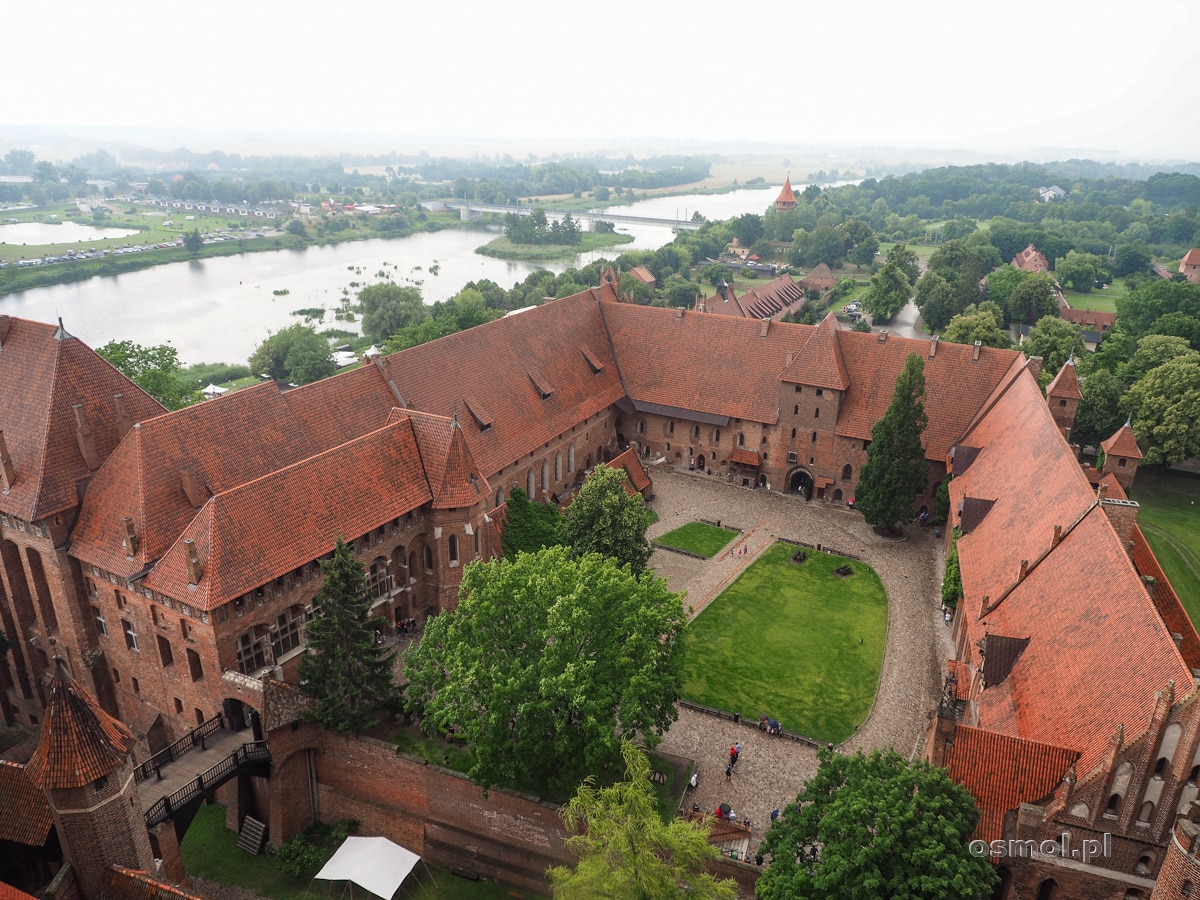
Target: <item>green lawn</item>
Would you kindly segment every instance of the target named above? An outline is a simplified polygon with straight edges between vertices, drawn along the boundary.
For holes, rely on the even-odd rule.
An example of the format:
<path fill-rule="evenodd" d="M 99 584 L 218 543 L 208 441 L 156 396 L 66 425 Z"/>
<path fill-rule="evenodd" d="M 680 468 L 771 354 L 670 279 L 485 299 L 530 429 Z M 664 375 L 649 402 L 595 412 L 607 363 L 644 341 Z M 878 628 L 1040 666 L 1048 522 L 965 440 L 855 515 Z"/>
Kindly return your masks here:
<path fill-rule="evenodd" d="M 1138 521 L 1146 537 L 1194 624 L 1200 629 L 1200 515 L 1195 504 L 1200 500 L 1200 478 L 1178 473 L 1144 470 L 1137 474 L 1130 497 L 1141 505 Z"/>
<path fill-rule="evenodd" d="M 275 864 L 275 856 L 254 856 L 236 847 L 237 834 L 225 828 L 225 808 L 218 805 L 206 805 L 201 807 L 188 831 L 181 847 L 186 871 L 190 875 L 251 890 L 271 900 L 302 900 L 330 896 L 330 883 L 295 878 L 280 871 Z M 420 864 L 396 896 L 405 900 L 503 900 L 515 897 L 535 896 L 485 881 L 473 882 L 454 875 L 444 870 Z M 333 890 L 341 897 L 341 885 L 333 885 Z"/>
<path fill-rule="evenodd" d="M 729 544 L 740 533 L 735 530 L 710 525 L 700 522 L 692 522 L 673 530 L 655 539 L 654 543 L 694 553 L 710 559 Z"/>
<path fill-rule="evenodd" d="M 880 676 L 887 625 L 887 596 L 878 577 L 867 564 L 809 550 L 807 562 L 797 565 L 789 562 L 797 547 L 777 542 L 690 624 L 683 699 L 752 717 L 765 713 L 781 721 L 786 729 L 820 740 L 838 743 L 850 737 L 870 712 Z M 833 575 L 832 571 L 849 564 L 855 575 L 843 579 Z"/>

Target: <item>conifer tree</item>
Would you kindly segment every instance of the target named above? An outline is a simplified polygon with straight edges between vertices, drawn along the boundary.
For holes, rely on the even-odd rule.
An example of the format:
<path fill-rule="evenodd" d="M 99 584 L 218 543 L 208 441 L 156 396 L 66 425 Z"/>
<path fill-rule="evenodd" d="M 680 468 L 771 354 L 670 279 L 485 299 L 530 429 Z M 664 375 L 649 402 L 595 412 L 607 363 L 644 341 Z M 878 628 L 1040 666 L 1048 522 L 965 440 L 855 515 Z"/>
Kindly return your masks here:
<path fill-rule="evenodd" d="M 922 436 L 928 421 L 924 408 L 925 382 L 922 359 L 916 353 L 910 353 L 896 383 L 892 401 L 883 417 L 873 426 L 871 443 L 867 450 L 868 461 L 862 470 L 855 501 L 868 524 L 880 529 L 892 530 L 912 517 L 912 505 L 914 494 L 925 486 L 928 478 L 928 463 L 925 459 Z"/>
<path fill-rule="evenodd" d="M 307 653 L 300 665 L 300 679 L 305 692 L 317 701 L 306 717 L 325 728 L 342 733 L 357 733 L 373 727 L 378 721 L 376 715 L 381 708 L 392 708 L 397 705 L 398 693 L 393 680 L 393 652 L 376 642 L 376 633 L 383 623 L 369 616 L 371 602 L 362 565 L 356 559 L 352 548 L 339 537 L 331 558 L 321 562 L 324 583 L 313 603 L 319 610 L 306 629 Z"/>

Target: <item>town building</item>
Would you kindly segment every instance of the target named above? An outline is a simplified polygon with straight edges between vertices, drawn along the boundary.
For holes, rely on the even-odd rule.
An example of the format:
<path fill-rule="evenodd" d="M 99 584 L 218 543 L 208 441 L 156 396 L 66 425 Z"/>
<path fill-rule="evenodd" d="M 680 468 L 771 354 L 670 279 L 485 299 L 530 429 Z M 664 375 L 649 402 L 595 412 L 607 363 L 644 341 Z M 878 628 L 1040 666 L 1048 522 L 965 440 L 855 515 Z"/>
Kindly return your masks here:
<path fill-rule="evenodd" d="M 1200 248 L 1191 248 L 1180 261 L 1178 270 L 1180 274 L 1183 274 L 1186 280 L 1192 283 L 1200 283 Z"/>
<path fill-rule="evenodd" d="M 54 729 L 63 693 L 95 696 L 93 717 L 140 761 L 217 716 L 258 736 L 291 720 L 260 726 L 266 690 L 295 683 L 323 560 L 343 537 L 366 568 L 376 614 L 385 625 L 454 608 L 463 565 L 499 553 L 494 513 L 516 487 L 534 497 L 563 501 L 600 461 L 625 466 L 633 489 L 650 490 L 639 462 L 683 467 L 748 488 L 789 492 L 811 502 L 845 504 L 852 498 L 872 435 L 910 353 L 923 358 L 926 381 L 928 481 L 913 497 L 914 512 L 933 510 L 937 488 L 948 471 L 965 595 L 954 622 L 956 653 L 926 753 L 970 788 L 983 809 L 980 837 L 1050 833 L 1062 827 L 1120 835 L 1117 854 L 1083 869 L 1039 858 L 1005 867 L 1009 897 L 1147 896 L 1168 856 L 1174 873 L 1195 865 L 1195 843 L 1177 819 L 1198 795 L 1200 740 L 1192 669 L 1200 666 L 1200 642 L 1136 525 L 1137 506 L 1123 495 L 1139 458 L 1131 434 L 1116 434 L 1094 485 L 1067 443 L 1078 389 L 1073 371 L 1055 377 L 1047 403 L 1036 385 L 1041 363 L 1014 351 L 844 331 L 832 315 L 814 326 L 624 303 L 611 269 L 598 287 L 397 354 L 373 357 L 360 368 L 290 391 L 270 382 L 167 413 L 63 328 L 0 316 L 0 614 L 14 646 L 0 667 L 0 709 L 6 722 Z M 16 824 L 0 814 L 0 840 L 15 829 L 30 847 L 47 834 L 46 812 L 20 806 Z M 300 785 L 309 770 L 301 754 L 280 763 Z M 134 872 L 145 863 L 140 850 L 111 861 Z M 17 783 L 0 764 L 0 788 Z"/>

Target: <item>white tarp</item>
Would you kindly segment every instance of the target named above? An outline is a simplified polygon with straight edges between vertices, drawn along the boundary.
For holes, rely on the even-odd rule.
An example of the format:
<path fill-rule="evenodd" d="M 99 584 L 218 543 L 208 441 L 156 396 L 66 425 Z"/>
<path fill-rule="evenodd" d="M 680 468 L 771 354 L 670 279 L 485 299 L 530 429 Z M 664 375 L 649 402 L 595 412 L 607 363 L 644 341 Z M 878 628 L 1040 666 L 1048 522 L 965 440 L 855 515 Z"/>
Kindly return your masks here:
<path fill-rule="evenodd" d="M 343 844 L 315 877 L 319 879 L 332 881 L 349 880 L 379 897 L 390 900 L 419 860 L 419 856 L 383 837 L 370 837 L 348 836 Z"/>
<path fill-rule="evenodd" d="M 201 392 L 208 397 L 213 397 L 220 396 L 228 392 L 228 389 L 222 388 L 211 383 Z"/>

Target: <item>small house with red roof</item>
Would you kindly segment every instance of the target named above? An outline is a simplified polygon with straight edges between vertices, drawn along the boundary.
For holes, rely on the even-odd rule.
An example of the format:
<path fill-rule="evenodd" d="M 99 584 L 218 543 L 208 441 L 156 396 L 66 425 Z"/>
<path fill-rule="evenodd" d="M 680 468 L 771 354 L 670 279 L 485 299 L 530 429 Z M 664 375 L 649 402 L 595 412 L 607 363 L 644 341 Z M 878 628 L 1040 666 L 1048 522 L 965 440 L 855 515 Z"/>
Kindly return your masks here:
<path fill-rule="evenodd" d="M 1180 261 L 1178 269 L 1179 273 L 1183 274 L 1186 280 L 1192 283 L 1200 283 L 1200 248 L 1191 248 Z"/>
<path fill-rule="evenodd" d="M 1025 249 L 1021 251 L 1013 258 L 1012 263 L 1014 267 L 1023 271 L 1034 273 L 1044 273 L 1050 270 L 1049 264 L 1045 256 L 1035 248 L 1033 244 L 1029 244 Z"/>

